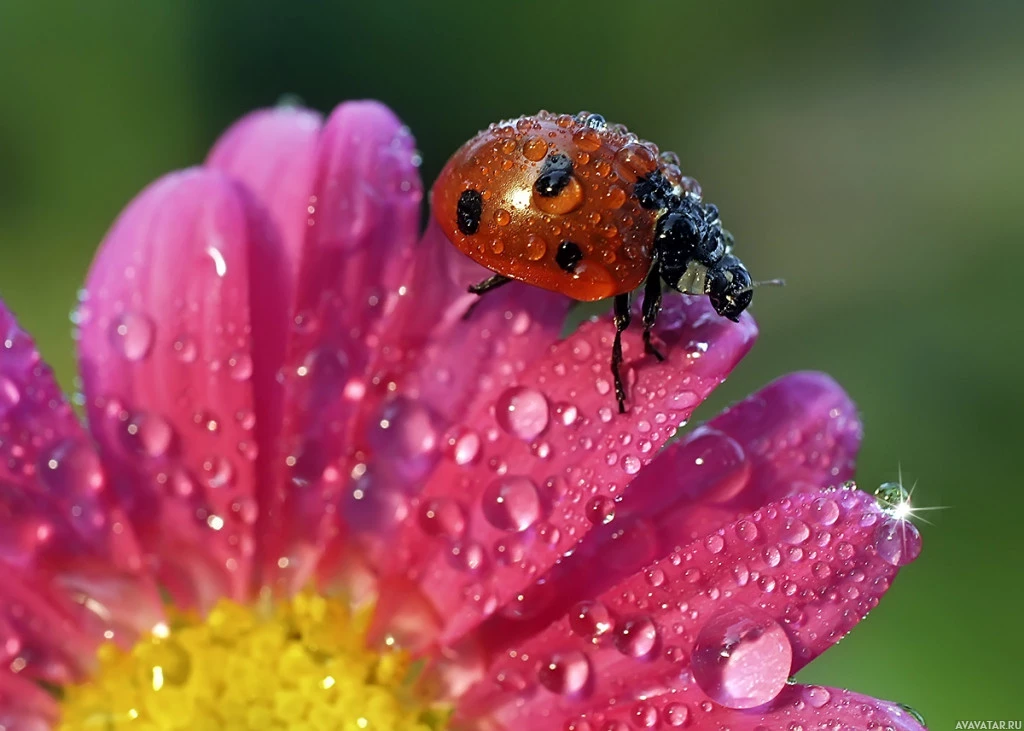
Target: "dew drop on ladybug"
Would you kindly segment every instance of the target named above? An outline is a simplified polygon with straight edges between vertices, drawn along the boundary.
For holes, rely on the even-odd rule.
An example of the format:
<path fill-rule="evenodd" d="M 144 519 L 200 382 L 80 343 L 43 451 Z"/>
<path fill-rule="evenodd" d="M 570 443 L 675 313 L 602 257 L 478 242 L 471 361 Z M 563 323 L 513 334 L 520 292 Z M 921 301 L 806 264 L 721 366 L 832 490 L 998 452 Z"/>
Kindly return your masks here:
<path fill-rule="evenodd" d="M 614 297 L 616 332 L 611 359 L 619 410 L 625 410 L 626 393 L 621 376 L 621 333 L 630 323 L 629 294 L 646 282 L 643 315 L 645 352 L 661 358 L 650 336 L 660 305 L 662 283 L 683 294 L 708 296 L 717 314 L 735 321 L 750 303 L 755 285 L 741 261 L 732 252 L 732 236 L 722 228 L 717 208 L 702 201 L 700 185 L 680 172 L 678 158 L 595 114 L 559 115 L 545 112 L 493 124 L 459 148 L 442 171 L 432 191 L 432 213 L 446 236 L 461 251 L 495 274 L 469 290 L 481 295 L 510 281 L 520 281 L 587 302 Z"/>

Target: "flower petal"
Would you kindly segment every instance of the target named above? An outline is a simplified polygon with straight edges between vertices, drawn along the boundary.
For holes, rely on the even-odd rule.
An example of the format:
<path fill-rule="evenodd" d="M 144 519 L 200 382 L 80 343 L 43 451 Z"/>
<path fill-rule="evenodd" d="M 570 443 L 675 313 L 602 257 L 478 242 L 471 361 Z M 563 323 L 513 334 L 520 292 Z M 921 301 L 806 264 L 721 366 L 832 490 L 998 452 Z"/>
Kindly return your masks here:
<path fill-rule="evenodd" d="M 407 571 L 447 621 L 442 640 L 450 643 L 525 588 L 583 536 L 641 468 L 748 350 L 756 333 L 753 321 L 746 317 L 737 325 L 715 315 L 706 300 L 679 297 L 668 300 L 658 331 L 667 359 L 663 364 L 644 356 L 639 332 L 628 332 L 624 339 L 630 388 L 629 412 L 617 415 L 608 370 L 614 327 L 608 320 L 588 322 L 525 372 L 517 384 L 498 395 L 492 408 L 480 408 L 466 423 L 479 448 L 441 463 L 429 480 L 415 508 L 418 519 L 408 521 L 403 543 L 392 554 L 395 575 Z"/>
<path fill-rule="evenodd" d="M 873 731 L 879 729 L 891 729 L 895 731 L 925 731 L 925 726 L 906 707 L 839 689 L 810 685 L 788 685 L 772 702 L 757 708 L 741 711 L 710 702 L 688 674 L 684 675 L 670 692 L 648 699 L 625 703 L 615 703 L 601 710 L 589 711 L 575 719 L 565 719 L 564 728 L 579 731 L 588 728 L 633 728 L 654 728 L 687 726 L 697 728 L 728 728 L 737 731 L 763 731 L 767 729 L 801 729 L 805 731 Z"/>
<path fill-rule="evenodd" d="M 294 319 L 284 377 L 287 400 L 282 460 L 289 468 L 279 479 L 282 488 L 262 514 L 275 533 L 267 568 L 286 589 L 302 585 L 314 568 L 317 559 L 336 529 L 334 502 L 358 458 L 350 453 L 357 414 L 367 408 L 363 401 L 387 394 L 386 383 L 373 376 L 389 368 L 376 363 L 390 358 L 400 373 L 406 353 L 426 336 L 427 330 L 408 332 L 395 317 L 405 298 L 416 298 L 412 305 L 434 319 L 437 314 L 426 297 L 410 288 L 407 278 L 415 262 L 429 252 L 417 246 L 422 189 L 417 168 L 418 160 L 410 134 L 389 109 L 375 102 L 348 102 L 338 107 L 330 116 L 320 138 Z"/>
<path fill-rule="evenodd" d="M 413 360 L 396 394 L 384 399 L 375 411 L 360 415 L 360 427 L 355 431 L 353 449 L 362 458 L 360 472 L 345 490 L 338 517 L 348 527 L 328 549 L 320 567 L 321 577 L 330 581 L 338 563 L 355 545 L 360 559 L 374 565 L 390 563 L 395 533 L 407 515 L 408 500 L 419 492 L 424 481 L 445 452 L 451 454 L 467 448 L 467 436 L 459 425 L 469 413 L 485 408 L 533 362 L 544 355 L 561 333 L 571 299 L 520 284 L 512 284 L 484 298 L 468 317 L 439 328 L 426 347 Z"/>
<path fill-rule="evenodd" d="M 55 599 L 96 637 L 110 631 L 130 637 L 136 632 L 147 631 L 161 618 L 161 609 L 155 586 L 147 575 L 134 534 L 117 502 L 94 448 L 31 338 L 21 330 L 11 312 L 0 302 L 0 562 L 35 584 L 58 587 L 62 597 Z"/>
<path fill-rule="evenodd" d="M 920 550 L 920 538 L 913 526 L 884 513 L 871 496 L 850 488 L 834 488 L 816 493 L 801 493 L 770 505 L 691 544 L 587 604 L 573 608 L 568 616 L 495 661 L 486 677 L 462 703 L 467 713 L 486 713 L 496 709 L 499 719 L 514 714 L 518 723 L 551 713 L 572 717 L 588 707 L 601 707 L 610 701 L 657 695 L 674 687 L 673 679 L 698 667 L 692 657 L 699 634 L 725 614 L 735 611 L 754 612 L 785 633 L 785 646 L 791 660 L 776 673 L 780 689 L 786 678 L 841 638 L 876 605 L 901 566 L 912 561 Z M 565 666 L 567 657 L 582 666 L 589 678 L 586 688 L 574 694 L 559 694 L 541 670 L 551 664 Z"/>
<path fill-rule="evenodd" d="M 115 488 L 160 578 L 179 605 L 207 607 L 221 594 L 242 598 L 247 594 L 259 489 L 255 483 L 269 472 L 257 464 L 259 450 L 276 430 L 281 407 L 274 379 L 283 359 L 287 309 L 281 246 L 266 214 L 242 188 L 219 172 L 196 170 L 166 176 L 142 192 L 116 222 L 93 263 L 80 316 L 80 355 L 88 414 Z"/>
<path fill-rule="evenodd" d="M 57 704 L 51 696 L 33 682 L 3 669 L 0 673 L 0 728 L 9 729 L 13 731 L 49 731 L 58 718 Z"/>
<path fill-rule="evenodd" d="M 290 304 L 293 300 L 310 215 L 307 210 L 310 202 L 320 134 L 323 123 L 321 115 L 311 110 L 289 106 L 280 106 L 250 113 L 230 127 L 215 144 L 205 163 L 207 167 L 222 170 L 245 185 L 263 204 L 270 214 L 280 234 L 283 247 Z"/>
<path fill-rule="evenodd" d="M 853 403 L 839 385 L 822 373 L 796 373 L 779 379 L 669 446 L 629 484 L 615 507 L 614 519 L 591 530 L 575 548 L 531 587 L 518 596 L 512 606 L 491 616 L 475 634 L 490 653 L 507 647 L 541 630 L 568 610 L 573 603 L 596 596 L 661 557 L 766 504 L 797 492 L 814 491 L 850 480 L 862 432 Z"/>

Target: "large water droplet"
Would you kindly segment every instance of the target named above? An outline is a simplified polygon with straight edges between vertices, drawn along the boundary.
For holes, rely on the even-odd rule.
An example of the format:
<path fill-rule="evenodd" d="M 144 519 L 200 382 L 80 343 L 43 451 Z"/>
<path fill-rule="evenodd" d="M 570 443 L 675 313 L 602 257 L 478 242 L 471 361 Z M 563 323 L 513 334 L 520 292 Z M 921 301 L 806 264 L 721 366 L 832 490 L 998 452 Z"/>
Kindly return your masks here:
<path fill-rule="evenodd" d="M 538 680 L 542 686 L 554 693 L 566 695 L 580 692 L 588 685 L 591 673 L 589 660 L 584 653 L 576 651 L 569 651 L 554 654 L 543 663 L 538 673 Z"/>
<path fill-rule="evenodd" d="M 419 513 L 419 524 L 422 530 L 429 535 L 456 538 L 461 536 L 465 528 L 465 516 L 462 508 L 457 502 L 447 499 L 439 498 L 427 501 L 421 507 Z"/>
<path fill-rule="evenodd" d="M 525 441 L 531 441 L 544 432 L 549 423 L 550 411 L 546 397 L 540 392 L 534 389 L 523 387 L 514 387 L 506 390 L 499 396 L 495 404 L 495 415 L 500 426 L 508 433 Z"/>
<path fill-rule="evenodd" d="M 435 417 L 423 404 L 408 397 L 399 396 L 390 400 L 383 405 L 368 434 L 369 444 L 387 472 L 411 480 L 420 478 L 431 468 L 438 453 L 439 434 Z"/>
<path fill-rule="evenodd" d="M 743 709 L 756 707 L 774 699 L 785 686 L 792 667 L 792 647 L 784 630 L 773 618 L 763 611 L 751 606 L 738 606 L 716 613 L 706 622 L 698 634 L 691 659 L 692 670 L 697 683 L 706 694 L 719 703 L 731 708 Z"/>
<path fill-rule="evenodd" d="M 81 495 L 100 492 L 105 485 L 105 478 L 98 455 L 88 444 L 71 439 L 67 439 L 58 443 L 45 454 L 39 467 L 39 473 L 45 485 L 56 494 L 71 495 Z"/>
<path fill-rule="evenodd" d="M 615 517 L 615 501 L 609 497 L 602 495 L 598 495 L 591 499 L 586 506 L 586 515 L 589 521 L 596 525 L 602 525 L 610 523 Z"/>
<path fill-rule="evenodd" d="M 594 641 L 613 629 L 614 621 L 610 610 L 602 603 L 598 601 L 583 601 L 574 606 L 569 613 L 569 624 L 573 632 L 587 640 Z"/>
<path fill-rule="evenodd" d="M 650 654 L 656 645 L 658 637 L 657 628 L 652 619 L 645 615 L 641 615 L 625 619 L 618 624 L 614 638 L 615 646 L 622 654 L 637 658 L 644 657 Z"/>
<path fill-rule="evenodd" d="M 525 530 L 538 520 L 542 511 L 542 501 L 536 485 L 527 476 L 502 476 L 493 482 L 485 489 L 481 499 L 481 505 L 484 516 L 491 525 L 502 530 L 517 531 Z"/>
<path fill-rule="evenodd" d="M 907 521 L 889 518 L 881 521 L 875 530 L 874 543 L 875 548 L 882 559 L 894 566 L 903 566 L 909 564 L 917 558 L 921 550 L 921 540 L 920 535 L 915 526 Z"/>
<path fill-rule="evenodd" d="M 110 335 L 111 343 L 115 350 L 130 361 L 137 361 L 144 359 L 149 353 L 152 347 L 154 336 L 154 326 L 151 320 L 143 313 L 129 311 L 123 313 L 114 319 L 111 325 Z"/>
<path fill-rule="evenodd" d="M 695 431 L 682 446 L 679 458 L 682 463 L 694 466 L 686 471 L 694 493 L 698 493 L 703 501 L 724 502 L 736 496 L 747 485 L 751 468 L 749 460 L 741 445 L 726 434 L 707 427 L 702 427 Z"/>
<path fill-rule="evenodd" d="M 154 414 L 144 413 L 137 413 L 130 417 L 124 424 L 124 440 L 128 449 L 141 455 L 156 458 L 162 457 L 169 451 L 175 436 L 173 428 L 165 419 Z"/>

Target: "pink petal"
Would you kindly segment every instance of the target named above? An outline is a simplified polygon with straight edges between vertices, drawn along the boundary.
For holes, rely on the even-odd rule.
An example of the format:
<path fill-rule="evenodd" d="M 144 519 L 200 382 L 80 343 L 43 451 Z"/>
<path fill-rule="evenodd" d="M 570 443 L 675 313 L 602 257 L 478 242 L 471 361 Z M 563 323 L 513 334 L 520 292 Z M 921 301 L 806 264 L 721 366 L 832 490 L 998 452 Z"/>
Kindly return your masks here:
<path fill-rule="evenodd" d="M 317 159 L 318 146 L 323 120 L 318 113 L 301 108 L 281 106 L 253 112 L 238 121 L 223 134 L 211 151 L 206 162 L 207 167 L 222 170 L 245 185 L 263 204 L 269 212 L 281 236 L 289 295 L 285 301 L 292 303 L 310 216 L 308 209 Z"/>
<path fill-rule="evenodd" d="M 488 651 L 501 650 L 537 632 L 568 611 L 572 603 L 598 595 L 663 556 L 768 503 L 800 491 L 813 491 L 851 479 L 862 432 L 853 403 L 840 386 L 825 374 L 799 373 L 781 378 L 669 446 L 629 484 L 615 508 L 615 519 L 590 531 L 575 549 L 514 601 L 513 606 L 490 617 L 476 634 Z"/>
<path fill-rule="evenodd" d="M 16 731 L 48 731 L 58 719 L 58 709 L 53 697 L 29 680 L 4 670 L 0 670 L 0 728 Z"/>
<path fill-rule="evenodd" d="M 801 685 L 787 686 L 770 704 L 743 712 L 710 702 L 700 689 L 687 675 L 670 692 L 650 699 L 615 704 L 601 710 L 588 712 L 577 718 L 556 723 L 554 718 L 549 720 L 550 727 L 578 731 L 609 729 L 690 727 L 695 728 L 727 728 L 737 731 L 791 731 L 795 729 L 806 731 L 877 731 L 881 729 L 896 731 L 924 731 L 925 727 L 906 707 L 839 689 Z"/>
<path fill-rule="evenodd" d="M 426 332 L 408 333 L 394 317 L 405 299 L 434 319 L 429 300 L 407 284 L 412 263 L 430 252 L 416 247 L 422 193 L 413 141 L 406 128 L 385 106 L 372 102 L 349 102 L 338 107 L 328 119 L 319 142 L 309 218 L 284 381 L 288 399 L 282 460 L 289 468 L 279 479 L 281 487 L 262 515 L 277 534 L 267 554 L 268 568 L 286 588 L 302 585 L 336 527 L 333 504 L 358 459 L 351 451 L 357 413 L 366 408 L 364 399 L 375 399 L 387 393 L 386 383 L 369 381 L 379 369 L 373 363 L 389 357 L 401 362 L 407 348 Z"/>
<path fill-rule="evenodd" d="M 691 544 L 599 597 L 596 602 L 574 607 L 568 616 L 493 663 L 487 677 L 464 699 L 463 711 L 471 715 L 497 709 L 497 716 L 523 723 L 552 714 L 570 719 L 587 708 L 600 707 L 613 700 L 656 695 L 675 686 L 673 678 L 707 666 L 693 654 L 698 636 L 727 612 L 749 612 L 783 630 L 791 652 L 792 668 L 777 668 L 774 680 L 779 684 L 842 637 L 877 604 L 902 564 L 909 563 L 919 553 L 920 539 L 914 527 L 883 512 L 871 496 L 853 489 L 832 488 L 818 493 L 801 493 L 770 505 Z M 584 689 L 574 694 L 559 694 L 548 689 L 558 687 L 541 671 L 551 663 L 564 668 L 566 657 L 584 667 L 589 680 Z"/>
<path fill-rule="evenodd" d="M 408 521 L 403 542 L 392 552 L 393 574 L 408 572 L 447 622 L 442 635 L 444 643 L 457 638 L 525 588 L 601 519 L 596 513 L 615 498 L 751 346 L 756 329 L 748 318 L 737 325 L 715 315 L 705 299 L 679 297 L 668 300 L 658 332 L 668 359 L 663 364 L 643 355 L 639 330 L 628 332 L 625 341 L 631 407 L 626 415 L 618 415 L 608 372 L 613 325 L 606 319 L 588 323 L 524 372 L 517 385 L 499 395 L 492 407 L 478 409 L 465 425 L 480 446 L 475 454 L 456 455 L 437 466 L 415 508 L 417 519 Z"/>
<path fill-rule="evenodd" d="M 277 433 L 281 399 L 274 380 L 283 359 L 287 291 L 281 246 L 265 213 L 247 193 L 219 172 L 193 170 L 167 176 L 143 191 L 118 219 L 94 261 L 86 286 L 87 298 L 78 312 L 81 323 L 80 354 L 88 414 L 115 488 L 161 580 L 179 605 L 206 607 L 221 594 L 244 598 L 248 589 L 258 498 L 265 486 L 269 437 Z"/>
<path fill-rule="evenodd" d="M 0 302 L 0 498 L 0 562 L 34 582 L 61 587 L 63 600 L 96 635 L 109 631 L 132 633 L 149 630 L 161 617 L 161 609 L 155 586 L 146 574 L 134 534 L 116 501 L 96 452 L 46 364 L 42 360 L 31 338 L 19 327 L 12 314 Z M 130 603 L 118 595 L 118 586 L 131 595 Z"/>
<path fill-rule="evenodd" d="M 414 358 L 409 371 L 395 381 L 400 385 L 395 394 L 384 399 L 374 412 L 362 415 L 361 428 L 355 432 L 354 448 L 366 467 L 345 492 L 340 515 L 348 529 L 339 535 L 348 537 L 331 545 L 320 568 L 325 579 L 338 569 L 334 565 L 357 543 L 361 557 L 373 564 L 390 563 L 395 532 L 407 515 L 408 502 L 443 455 L 466 451 L 469 438 L 459 425 L 469 413 L 485 408 L 533 362 L 542 357 L 561 332 L 571 299 L 520 284 L 512 284 L 486 297 L 467 319 L 458 319 L 445 327 L 439 327 L 426 348 Z"/>
<path fill-rule="evenodd" d="M 10 667 L 26 677 L 55 684 L 63 684 L 83 679 L 92 665 L 100 638 L 87 636 L 70 610 L 73 606 L 65 597 L 61 597 L 44 585 L 32 587 L 15 575 L 6 576 L 0 588 L 0 667 Z"/>

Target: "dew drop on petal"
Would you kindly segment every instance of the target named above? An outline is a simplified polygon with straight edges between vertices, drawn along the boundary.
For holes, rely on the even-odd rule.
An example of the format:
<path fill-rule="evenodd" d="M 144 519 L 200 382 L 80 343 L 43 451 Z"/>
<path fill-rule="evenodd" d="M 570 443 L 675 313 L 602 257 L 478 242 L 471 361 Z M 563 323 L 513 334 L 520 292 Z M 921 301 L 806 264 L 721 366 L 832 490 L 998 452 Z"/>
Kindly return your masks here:
<path fill-rule="evenodd" d="M 669 703 L 665 708 L 662 715 L 666 724 L 670 727 L 676 728 L 686 725 L 689 719 L 689 709 L 685 704 L 679 703 Z"/>
<path fill-rule="evenodd" d="M 419 524 L 421 528 L 427 535 L 457 538 L 461 536 L 465 528 L 465 515 L 460 505 L 452 500 L 440 498 L 430 500 L 422 505 L 419 512 Z"/>
<path fill-rule="evenodd" d="M 111 325 L 110 335 L 111 343 L 115 350 L 125 358 L 132 361 L 140 361 L 148 355 L 152 347 L 155 327 L 147 315 L 137 312 L 127 311 L 115 318 Z"/>
<path fill-rule="evenodd" d="M 615 646 L 622 654 L 636 658 L 648 656 L 654 648 L 658 639 L 657 628 L 652 619 L 644 614 L 624 619 L 617 625 L 614 637 Z"/>
<path fill-rule="evenodd" d="M 802 544 L 810 537 L 810 530 L 806 523 L 796 518 L 789 517 L 785 519 L 780 531 L 780 536 L 781 540 L 792 545 Z"/>
<path fill-rule="evenodd" d="M 249 354 L 243 351 L 238 351 L 229 356 L 228 361 L 228 370 L 231 378 L 237 381 L 243 381 L 247 380 L 252 376 L 253 368 L 253 363 Z"/>
<path fill-rule="evenodd" d="M 514 387 L 506 390 L 499 396 L 495 404 L 495 415 L 499 425 L 508 433 L 524 441 L 530 441 L 544 432 L 549 423 L 550 411 L 546 397 L 540 392 L 534 389 L 523 387 Z"/>
<path fill-rule="evenodd" d="M 123 427 L 124 431 L 124 441 L 129 450 L 141 455 L 153 458 L 163 457 L 169 451 L 175 436 L 173 428 L 165 419 L 154 414 L 144 413 L 138 413 L 128 418 Z"/>
<path fill-rule="evenodd" d="M 598 495 L 591 499 L 586 506 L 586 514 L 589 521 L 596 525 L 602 525 L 610 523 L 615 518 L 615 503 L 613 499 L 603 495 Z"/>
<path fill-rule="evenodd" d="M 501 530 L 518 531 L 526 530 L 540 518 L 542 506 L 540 495 L 535 483 L 528 477 L 511 475 L 502 477 L 489 484 L 481 497 L 481 506 L 484 516 L 491 525 Z"/>
<path fill-rule="evenodd" d="M 915 526 L 907 521 L 889 518 L 880 522 L 875 530 L 874 541 L 874 546 L 881 558 L 893 566 L 903 566 L 909 564 L 917 558 L 921 550 L 921 540 L 920 535 Z"/>
<path fill-rule="evenodd" d="M 691 665 L 695 680 L 704 692 L 715 701 L 730 708 L 743 709 L 756 707 L 774 699 L 785 686 L 791 671 L 793 650 L 785 631 L 770 615 L 752 606 L 737 606 L 714 614 L 699 631 L 691 658 Z"/>
<path fill-rule="evenodd" d="M 586 687 L 590 679 L 591 670 L 589 660 L 584 653 L 576 651 L 569 651 L 554 654 L 544 661 L 538 673 L 538 680 L 543 687 L 554 693 L 565 695 L 578 693 Z"/>
<path fill-rule="evenodd" d="M 569 613 L 569 625 L 574 633 L 588 640 L 594 641 L 614 628 L 614 620 L 610 611 L 604 604 L 598 601 L 583 601 L 574 606 Z"/>

